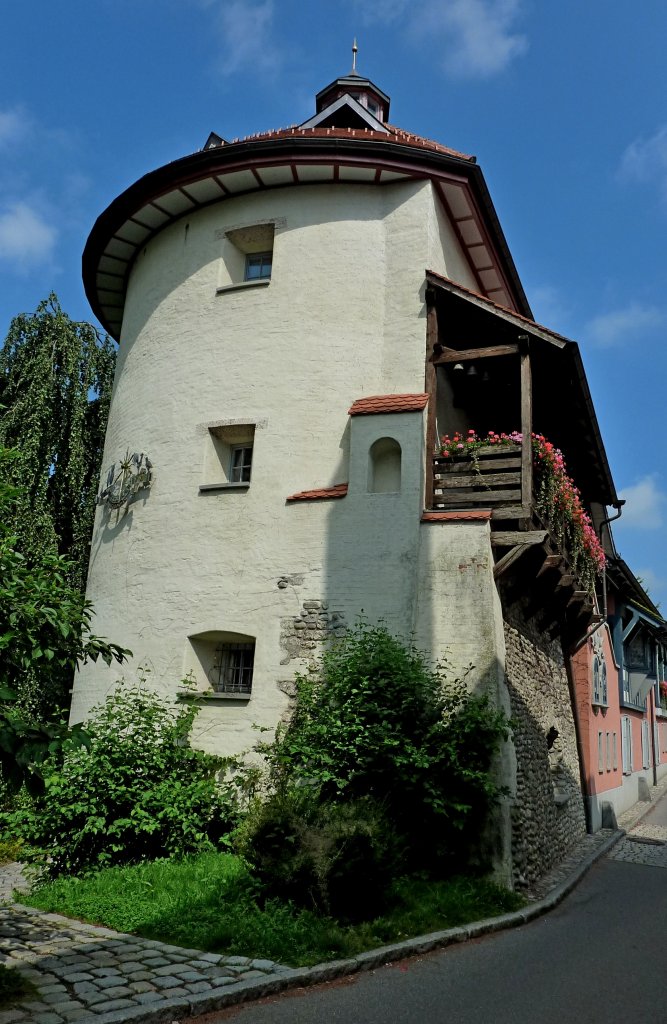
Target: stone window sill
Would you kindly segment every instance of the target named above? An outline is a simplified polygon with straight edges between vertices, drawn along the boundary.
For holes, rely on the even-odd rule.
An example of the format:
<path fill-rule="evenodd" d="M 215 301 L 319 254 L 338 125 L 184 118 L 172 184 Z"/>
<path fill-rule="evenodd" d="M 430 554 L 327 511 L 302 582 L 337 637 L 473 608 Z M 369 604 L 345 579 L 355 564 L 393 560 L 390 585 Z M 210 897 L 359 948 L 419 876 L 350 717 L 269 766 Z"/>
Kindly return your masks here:
<path fill-rule="evenodd" d="M 269 278 L 260 278 L 246 281 L 238 282 L 223 286 L 218 286 L 216 289 L 216 294 L 221 294 L 233 291 L 241 290 L 249 288 L 262 287 L 269 286 L 271 279 Z"/>
<path fill-rule="evenodd" d="M 204 484 L 199 486 L 199 492 L 204 493 L 224 491 L 231 491 L 236 490 L 245 491 L 249 490 L 250 482 L 226 482 L 224 483 L 218 483 Z"/>
<path fill-rule="evenodd" d="M 223 704 L 227 702 L 242 702 L 249 703 L 252 694 L 236 693 L 208 692 L 201 692 L 185 690 L 177 693 L 178 700 L 183 701 L 201 701 L 208 704 Z"/>

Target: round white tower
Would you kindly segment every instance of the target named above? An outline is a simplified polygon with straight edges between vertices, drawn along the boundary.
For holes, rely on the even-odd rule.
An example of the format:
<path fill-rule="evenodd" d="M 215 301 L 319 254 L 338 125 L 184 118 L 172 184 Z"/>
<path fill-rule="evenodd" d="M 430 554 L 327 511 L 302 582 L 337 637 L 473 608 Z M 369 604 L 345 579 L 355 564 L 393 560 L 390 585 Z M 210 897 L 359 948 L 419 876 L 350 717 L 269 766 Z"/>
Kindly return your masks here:
<path fill-rule="evenodd" d="M 123 677 L 133 677 L 139 665 L 149 668 L 153 685 L 174 694 L 188 677 L 205 701 L 199 743 L 222 752 L 236 753 L 253 743 L 252 723 L 273 726 L 285 710 L 290 679 L 334 636 L 361 614 L 417 637 L 435 653 L 459 643 L 463 663 L 472 644 L 479 664 L 480 641 L 465 624 L 466 606 L 442 616 L 433 614 L 432 567 L 449 557 L 424 538 L 426 269 L 522 313 L 529 311 L 475 159 L 388 125 L 389 97 L 354 71 L 318 93 L 316 114 L 303 125 L 230 143 L 212 134 L 202 150 L 148 174 L 117 198 L 98 219 L 84 252 L 84 281 L 93 310 L 120 345 L 105 451 L 103 482 L 91 553 L 88 594 L 96 609 L 96 631 L 133 650 L 130 666 L 86 665 L 76 678 L 71 717 L 78 721 Z M 119 486 L 104 494 L 107 471 L 135 452 L 151 460 L 151 483 L 124 499 Z M 486 523 L 457 523 L 459 542 L 483 552 L 489 564 L 474 586 L 494 602 Z"/>

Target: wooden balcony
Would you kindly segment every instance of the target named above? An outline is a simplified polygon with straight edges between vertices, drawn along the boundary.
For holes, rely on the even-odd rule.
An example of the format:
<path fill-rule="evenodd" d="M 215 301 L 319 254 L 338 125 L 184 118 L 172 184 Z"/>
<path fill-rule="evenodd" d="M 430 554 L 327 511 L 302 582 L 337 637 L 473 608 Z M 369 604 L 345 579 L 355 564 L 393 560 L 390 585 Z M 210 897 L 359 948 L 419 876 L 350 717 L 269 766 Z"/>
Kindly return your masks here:
<path fill-rule="evenodd" d="M 502 578 L 503 593 L 510 600 L 521 598 L 527 602 L 527 615 L 536 618 L 540 629 L 554 636 L 560 633 L 567 641 L 582 635 L 594 621 L 599 621 L 594 596 L 578 577 L 568 553 L 552 528 L 537 514 L 533 492 L 532 464 L 526 478 L 526 465 L 522 444 L 511 446 L 484 446 L 472 456 L 434 456 L 432 468 L 432 485 L 430 509 L 436 511 L 491 509 L 491 542 L 494 553 L 494 579 Z"/>
<path fill-rule="evenodd" d="M 522 445 L 514 446 L 487 446 L 477 451 L 475 457 L 435 456 L 433 460 L 433 486 L 430 504 L 431 510 L 491 509 L 493 519 L 520 519 L 530 515 L 530 509 L 524 506 L 525 489 L 522 485 Z"/>

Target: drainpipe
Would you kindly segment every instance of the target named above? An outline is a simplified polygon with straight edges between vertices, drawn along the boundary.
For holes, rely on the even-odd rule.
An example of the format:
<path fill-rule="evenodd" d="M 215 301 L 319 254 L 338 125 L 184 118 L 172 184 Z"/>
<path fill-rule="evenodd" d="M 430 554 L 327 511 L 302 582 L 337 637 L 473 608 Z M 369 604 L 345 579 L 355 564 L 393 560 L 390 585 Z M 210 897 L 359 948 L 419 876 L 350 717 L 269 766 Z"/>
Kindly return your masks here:
<path fill-rule="evenodd" d="M 651 748 L 653 753 L 652 762 L 653 785 L 657 787 L 657 763 L 656 738 L 655 692 L 655 686 L 651 691 L 650 707 L 651 711 Z M 656 681 L 659 689 L 659 647 L 656 641 L 655 652 L 655 663 Z"/>

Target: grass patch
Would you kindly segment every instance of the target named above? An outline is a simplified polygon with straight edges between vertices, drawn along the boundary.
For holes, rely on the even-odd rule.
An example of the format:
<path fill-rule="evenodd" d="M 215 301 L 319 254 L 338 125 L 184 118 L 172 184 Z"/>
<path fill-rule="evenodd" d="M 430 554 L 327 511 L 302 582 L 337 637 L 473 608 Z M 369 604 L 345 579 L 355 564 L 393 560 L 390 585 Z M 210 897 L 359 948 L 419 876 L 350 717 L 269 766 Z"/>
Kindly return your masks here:
<path fill-rule="evenodd" d="M 161 860 L 132 866 L 107 869 L 82 879 L 68 878 L 44 884 L 22 900 L 30 905 L 173 944 L 226 954 L 270 959 L 293 966 L 303 966 L 355 954 L 391 942 L 518 909 L 525 902 L 515 894 L 482 879 L 461 877 L 441 882 L 429 882 L 419 879 L 401 879 L 393 886 L 391 911 L 376 920 L 350 926 L 276 900 L 259 901 L 256 883 L 242 860 L 230 853 L 209 853 L 179 861 Z"/>
<path fill-rule="evenodd" d="M 13 969 L 0 965 L 0 1011 L 12 1006 L 23 999 L 29 998 L 35 995 L 37 991 L 31 982 L 21 976 L 19 972 Z"/>

